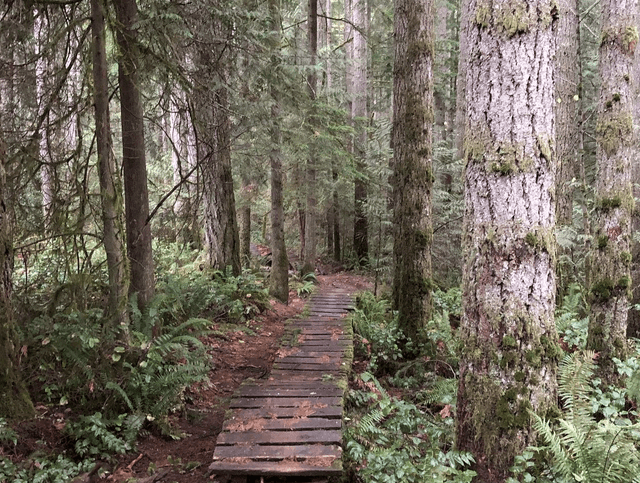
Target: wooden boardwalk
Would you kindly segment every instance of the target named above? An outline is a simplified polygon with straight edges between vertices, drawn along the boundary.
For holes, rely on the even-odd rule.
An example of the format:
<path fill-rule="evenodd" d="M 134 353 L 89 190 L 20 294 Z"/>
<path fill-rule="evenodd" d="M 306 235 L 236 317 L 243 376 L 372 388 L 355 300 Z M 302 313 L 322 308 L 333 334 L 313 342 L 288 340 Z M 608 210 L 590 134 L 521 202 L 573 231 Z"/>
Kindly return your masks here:
<path fill-rule="evenodd" d="M 345 290 L 327 289 L 311 298 L 309 316 L 289 321 L 270 376 L 266 379 L 246 381 L 233 396 L 227 417 L 217 441 L 210 472 L 217 475 L 324 477 L 342 474 L 342 403 L 353 356 L 352 329 L 344 317 L 352 305 L 352 298 Z"/>

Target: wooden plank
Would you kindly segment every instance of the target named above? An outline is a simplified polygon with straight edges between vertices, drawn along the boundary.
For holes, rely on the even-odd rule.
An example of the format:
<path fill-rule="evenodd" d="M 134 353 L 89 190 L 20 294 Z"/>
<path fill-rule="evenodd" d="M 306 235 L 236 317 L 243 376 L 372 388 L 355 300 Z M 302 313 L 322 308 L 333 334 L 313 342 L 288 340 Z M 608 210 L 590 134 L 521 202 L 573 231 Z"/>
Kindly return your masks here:
<path fill-rule="evenodd" d="M 322 466 L 323 461 L 299 462 L 284 460 L 281 462 L 262 462 L 252 461 L 246 462 L 241 460 L 237 462 L 230 462 L 222 461 L 213 463 L 208 467 L 213 474 L 242 475 L 283 476 L 292 475 L 304 477 L 307 476 L 337 476 L 342 474 L 342 467 L 341 460 L 337 459 L 328 466 Z"/>
<path fill-rule="evenodd" d="M 301 407 L 296 411 L 291 408 L 276 407 L 270 408 L 234 409 L 233 416 L 236 420 L 247 420 L 253 418 L 266 418 L 277 419 L 301 417 L 307 417 L 338 418 L 342 417 L 342 406 L 329 406 L 327 407 Z"/>
<path fill-rule="evenodd" d="M 298 397 L 321 396 L 327 397 L 336 396 L 342 396 L 343 390 L 337 386 L 331 387 L 312 387 L 302 388 L 282 387 L 278 388 L 257 386 L 247 386 L 245 385 L 240 388 L 237 394 L 240 396 L 249 397 L 255 397 L 259 396 L 264 397 Z"/>
<path fill-rule="evenodd" d="M 246 421 L 232 419 L 226 420 L 223 426 L 223 431 L 229 432 L 233 432 L 249 430 L 262 430 L 281 431 L 321 429 L 333 430 L 342 428 L 342 419 L 312 418 L 299 418 L 275 419 L 257 418 Z"/>
<path fill-rule="evenodd" d="M 341 446 L 331 445 L 313 444 L 315 445 L 279 445 L 275 446 L 271 445 L 227 446 L 221 446 L 216 448 L 214 455 L 214 460 L 219 460 L 227 458 L 250 458 L 254 460 L 268 460 L 295 459 L 299 461 L 304 459 L 317 457 L 340 458 L 342 454 Z"/>
<path fill-rule="evenodd" d="M 338 370 L 342 367 L 339 362 L 333 363 L 290 363 L 283 361 L 278 361 L 274 363 L 273 368 L 283 370 L 311 371 L 334 371 Z"/>
<path fill-rule="evenodd" d="M 232 409 L 237 408 L 284 408 L 288 407 L 295 408 L 307 406 L 314 407 L 337 406 L 341 405 L 342 397 L 312 397 L 303 399 L 295 397 L 243 397 L 233 399 L 232 400 L 229 407 Z"/>
<path fill-rule="evenodd" d="M 312 443 L 335 444 L 340 444 L 342 439 L 342 432 L 339 430 L 311 430 L 309 431 L 265 431 L 255 432 L 251 431 L 243 432 L 223 432 L 219 434 L 216 445 L 255 444 L 307 444 Z"/>
<path fill-rule="evenodd" d="M 303 355 L 298 354 L 290 356 L 283 357 L 275 360 L 276 362 L 293 364 L 295 363 L 308 364 L 337 364 L 341 362 L 342 358 L 340 353 L 334 353 L 331 355 L 326 354 L 322 356 L 310 356 L 306 357 Z"/>

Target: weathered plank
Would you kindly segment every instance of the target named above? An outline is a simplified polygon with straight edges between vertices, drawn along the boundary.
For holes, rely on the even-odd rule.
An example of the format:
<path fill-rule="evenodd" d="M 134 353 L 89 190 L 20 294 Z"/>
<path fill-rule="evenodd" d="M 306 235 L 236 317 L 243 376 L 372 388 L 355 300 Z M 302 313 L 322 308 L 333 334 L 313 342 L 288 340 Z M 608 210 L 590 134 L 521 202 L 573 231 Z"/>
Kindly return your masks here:
<path fill-rule="evenodd" d="M 254 431 L 240 432 L 222 432 L 218 437 L 217 446 L 240 444 L 301 444 L 318 443 L 329 444 L 340 444 L 342 439 L 342 432 L 339 430 L 306 430 L 304 431 L 264 431 L 258 432 Z"/>
<path fill-rule="evenodd" d="M 342 448 L 336 445 L 311 444 L 309 445 L 260 445 L 238 446 L 223 446 L 216 449 L 214 456 L 214 461 L 229 458 L 249 458 L 257 460 L 273 460 L 292 459 L 302 460 L 317 457 L 340 458 L 342 454 Z"/>
<path fill-rule="evenodd" d="M 240 409 L 236 409 L 233 414 L 235 419 L 268 418 L 276 419 L 281 418 L 307 417 L 338 418 L 342 417 L 342 406 L 329 406 L 327 407 L 300 407 L 297 412 L 293 411 L 289 408 L 276 407 L 272 408 Z"/>
<path fill-rule="evenodd" d="M 223 426 L 223 431 L 232 432 L 255 430 L 288 431 L 296 430 L 325 429 L 329 430 L 334 429 L 340 429 L 342 426 L 342 420 L 325 418 L 304 417 L 304 418 L 271 419 L 263 418 L 258 418 L 248 421 L 242 421 L 234 419 L 230 419 L 225 422 Z"/>
<path fill-rule="evenodd" d="M 307 406 L 314 407 L 337 406 L 341 404 L 342 397 L 311 397 L 303 399 L 294 397 L 241 397 L 232 400 L 229 407 L 232 409 L 239 408 L 261 408 L 265 407 L 274 408 L 295 408 Z"/>
<path fill-rule="evenodd" d="M 281 462 L 271 462 L 243 461 L 241 458 L 240 461 L 234 462 L 221 461 L 212 463 L 209 468 L 214 474 L 243 475 L 260 475 L 267 476 L 292 475 L 304 477 L 307 476 L 325 476 L 340 475 L 342 471 L 341 459 L 336 459 L 330 463 L 322 460 L 306 462 L 285 461 L 286 465 Z"/>
<path fill-rule="evenodd" d="M 245 385 L 238 390 L 238 395 L 245 397 L 254 397 L 258 396 L 265 397 L 305 397 L 322 396 L 326 397 L 337 396 L 342 396 L 343 390 L 337 386 L 321 387 L 311 387 L 303 388 L 287 386 L 280 387 L 262 386 Z"/>

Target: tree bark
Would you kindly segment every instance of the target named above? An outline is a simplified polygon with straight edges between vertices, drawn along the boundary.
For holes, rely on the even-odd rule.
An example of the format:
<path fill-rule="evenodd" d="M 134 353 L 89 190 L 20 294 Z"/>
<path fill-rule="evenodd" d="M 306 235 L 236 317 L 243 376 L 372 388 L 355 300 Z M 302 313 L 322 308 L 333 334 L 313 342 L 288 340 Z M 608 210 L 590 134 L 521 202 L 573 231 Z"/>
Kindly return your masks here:
<path fill-rule="evenodd" d="M 626 335 L 631 283 L 630 223 L 634 205 L 631 178 L 631 160 L 637 157 L 637 148 L 634 142 L 634 104 L 635 94 L 634 57 L 638 39 L 637 17 L 638 0 L 615 1 L 605 0 L 602 4 L 602 28 L 599 65 L 601 84 L 596 131 L 597 139 L 597 159 L 595 232 L 592 244 L 591 285 L 590 289 L 591 309 L 587 347 L 599 353 L 598 363 L 600 377 L 607 382 L 615 384 L 619 379 L 613 358 L 626 359 L 627 355 Z"/>
<path fill-rule="evenodd" d="M 308 37 L 310 68 L 307 78 L 307 84 L 309 96 L 309 105 L 308 124 L 310 128 L 309 137 L 309 156 L 307 160 L 306 175 L 306 183 L 305 238 L 302 273 L 304 274 L 314 272 L 315 268 L 317 251 L 317 220 L 318 216 L 316 188 L 317 155 L 315 143 L 317 118 L 315 110 L 317 84 L 318 82 L 316 70 L 318 43 L 318 0 L 308 0 Z"/>
<path fill-rule="evenodd" d="M 153 296 L 155 290 L 154 269 L 152 250 L 152 240 L 149 216 L 149 204 L 144 133 L 143 110 L 138 69 L 140 55 L 137 43 L 136 25 L 138 16 L 136 0 L 114 0 L 118 27 L 115 37 L 120 51 L 119 64 L 119 78 L 122 132 L 127 248 L 131 274 L 130 294 L 137 294 L 137 300 L 141 307 L 145 307 Z"/>
<path fill-rule="evenodd" d="M 555 0 L 488 2 L 484 0 L 468 0 L 466 28 L 469 40 L 466 71 L 467 116 L 464 151 L 467 164 L 465 174 L 465 212 L 463 306 L 460 335 L 464 351 L 461 357 L 457 410 L 456 444 L 459 450 L 471 452 L 475 458 L 479 481 L 503 482 L 514 460 L 533 440 L 529 411 L 545 414 L 556 405 L 556 363 L 560 353 L 554 321 L 555 297 L 555 209 L 554 94 L 553 61 L 556 47 L 554 30 L 557 13 Z"/>
<path fill-rule="evenodd" d="M 271 171 L 271 234 L 272 266 L 269 284 L 269 291 L 272 296 L 284 303 L 288 303 L 289 290 L 288 279 L 288 273 L 289 263 L 285 244 L 284 223 L 282 156 L 281 150 L 282 138 L 280 126 L 280 93 L 279 89 L 281 85 L 280 72 L 281 25 L 280 4 L 279 0 L 269 0 L 270 23 L 272 35 L 271 50 L 272 82 L 270 89 L 272 102 L 270 134 L 271 140 L 270 165 Z"/>
<path fill-rule="evenodd" d="M 431 316 L 432 283 L 431 278 L 432 210 L 432 147 L 434 111 L 433 84 L 434 40 L 433 36 L 434 10 L 433 0 L 395 0 L 394 116 L 392 137 L 393 157 L 394 253 L 393 299 L 398 315 L 399 327 L 408 339 L 417 342 L 420 331 Z"/>
<path fill-rule="evenodd" d="M 368 233 L 368 221 L 366 213 L 366 206 L 368 194 L 366 159 L 367 153 L 367 135 L 366 131 L 367 121 L 367 45 L 365 36 L 367 5 L 367 0 L 352 0 L 352 21 L 354 25 L 353 32 L 353 86 L 352 117 L 355 128 L 355 134 L 353 146 L 357 175 L 354 182 L 354 249 L 358 264 L 367 266 L 369 262 Z"/>
<path fill-rule="evenodd" d="M 227 87 L 230 60 L 228 40 L 230 32 L 220 19 L 214 19 L 213 25 L 203 25 L 202 32 L 210 32 L 214 39 L 213 46 L 210 38 L 203 37 L 200 41 L 198 54 L 199 70 L 195 95 L 197 123 L 198 155 L 202 174 L 205 221 L 205 237 L 210 267 L 223 271 L 230 268 L 232 273 L 237 276 L 241 273 L 239 232 L 236 211 L 231 162 L 231 122 L 229 116 L 229 104 Z"/>
<path fill-rule="evenodd" d="M 0 283 L 0 417 L 11 419 L 27 419 L 35 416 L 35 411 L 29 395 L 21 379 L 18 364 L 18 357 L 17 338 L 11 300 L 12 288 L 13 252 L 11 222 L 11 215 L 7 203 L 6 175 L 7 157 L 4 139 L 0 135 L 0 268 L 1 272 Z"/>
<path fill-rule="evenodd" d="M 97 152 L 104 236 L 103 241 L 106 253 L 109 279 L 109 289 L 108 312 L 114 322 L 123 325 L 127 323 L 127 307 L 129 286 L 126 251 L 124 241 L 124 218 L 121 186 L 113 155 L 110 122 L 105 27 L 104 6 L 101 0 L 91 0 L 93 73 Z"/>
<path fill-rule="evenodd" d="M 573 190 L 571 186 L 571 182 L 575 175 L 579 150 L 578 122 L 579 106 L 580 99 L 578 94 L 580 61 L 578 57 L 579 51 L 579 28 L 578 5 L 577 0 L 560 0 L 558 4 L 559 14 L 558 27 L 557 52 L 555 61 L 556 97 L 555 109 L 556 113 L 556 150 L 558 162 L 558 169 L 556 185 L 557 198 L 557 222 L 561 225 L 570 225 L 572 221 L 573 207 Z"/>

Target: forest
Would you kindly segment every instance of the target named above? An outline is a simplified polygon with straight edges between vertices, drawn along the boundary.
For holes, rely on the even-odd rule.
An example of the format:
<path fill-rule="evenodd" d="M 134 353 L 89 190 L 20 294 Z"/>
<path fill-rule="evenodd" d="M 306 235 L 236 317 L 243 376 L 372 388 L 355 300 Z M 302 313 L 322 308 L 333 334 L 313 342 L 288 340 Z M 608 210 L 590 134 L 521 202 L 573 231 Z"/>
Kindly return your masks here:
<path fill-rule="evenodd" d="M 196 0 L 3 0 L 0 9 L 0 482 L 213 482 L 206 456 L 190 456 L 185 448 L 198 446 L 197 426 L 208 427 L 211 410 L 223 419 L 224 406 L 242 378 L 263 376 L 288 318 L 304 312 L 308 296 L 331 284 L 358 291 L 349 320 L 353 330 L 353 367 L 344 396 L 342 482 L 383 483 L 408 482 L 640 482 L 640 263 L 640 216 L 635 199 L 639 185 L 640 58 L 638 0 Z M 208 435 L 211 452 L 222 421 Z M 150 454 L 162 452 L 162 469 Z"/>

